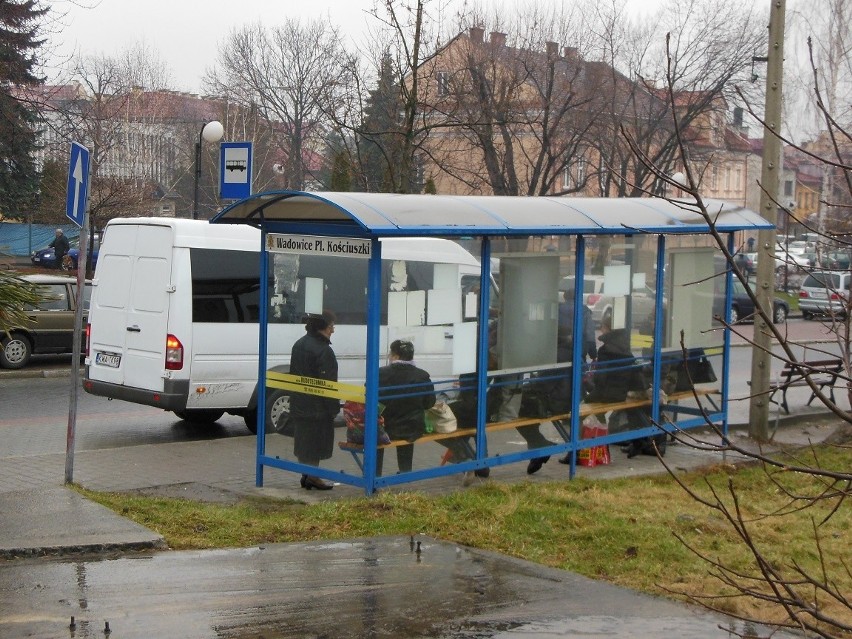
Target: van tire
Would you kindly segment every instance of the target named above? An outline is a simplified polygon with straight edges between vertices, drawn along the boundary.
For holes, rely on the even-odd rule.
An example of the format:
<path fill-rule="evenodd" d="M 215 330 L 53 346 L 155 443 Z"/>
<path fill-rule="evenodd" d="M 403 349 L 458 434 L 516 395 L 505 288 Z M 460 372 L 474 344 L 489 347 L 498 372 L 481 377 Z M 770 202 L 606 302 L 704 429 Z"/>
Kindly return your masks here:
<path fill-rule="evenodd" d="M 290 396 L 287 392 L 277 389 L 271 390 L 267 393 L 266 404 L 266 429 L 267 433 L 275 433 L 293 436 L 292 428 L 289 423 L 290 407 Z"/>
<path fill-rule="evenodd" d="M 18 369 L 22 368 L 28 363 L 32 353 L 32 345 L 27 337 L 19 333 L 12 333 L 10 337 L 4 337 L 0 342 L 0 367 L 10 369 Z"/>
<path fill-rule="evenodd" d="M 215 422 L 224 415 L 224 411 L 215 409 L 188 409 L 184 411 L 174 411 L 174 414 L 181 419 L 190 423 L 203 424 L 211 424 Z"/>

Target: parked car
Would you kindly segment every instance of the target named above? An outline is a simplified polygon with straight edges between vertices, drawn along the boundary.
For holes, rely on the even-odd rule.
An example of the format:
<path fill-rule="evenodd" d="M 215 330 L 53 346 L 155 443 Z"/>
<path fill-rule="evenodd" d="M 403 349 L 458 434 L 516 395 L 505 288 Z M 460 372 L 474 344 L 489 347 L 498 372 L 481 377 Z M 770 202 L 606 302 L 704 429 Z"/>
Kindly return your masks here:
<path fill-rule="evenodd" d="M 734 324 L 752 320 L 755 312 L 755 306 L 742 283 L 737 278 L 732 278 L 732 290 L 730 323 Z M 715 294 L 713 304 L 713 316 L 722 317 L 724 308 L 724 278 L 716 276 L 715 281 Z M 772 318 L 774 324 L 781 324 L 785 323 L 789 314 L 789 305 L 783 298 L 775 297 L 773 301 L 773 313 Z"/>
<path fill-rule="evenodd" d="M 24 280 L 36 285 L 43 299 L 36 307 L 25 309 L 30 321 L 26 326 L 14 327 L 0 339 L 0 367 L 11 369 L 23 368 L 29 361 L 32 354 L 47 353 L 69 353 L 73 351 L 73 341 L 75 322 L 77 282 L 75 278 L 58 275 L 35 274 L 22 276 Z M 83 298 L 84 308 L 83 313 L 84 317 L 82 325 L 85 326 L 91 292 L 91 281 L 86 281 Z"/>
<path fill-rule="evenodd" d="M 592 310 L 592 318 L 596 326 L 600 326 L 603 321 L 611 320 L 615 303 L 615 297 L 604 294 L 604 275 L 584 275 L 583 280 L 583 302 Z M 653 289 L 646 286 L 632 290 L 631 299 L 632 327 L 639 329 L 652 329 L 655 309 L 655 293 Z M 575 276 L 563 277 L 560 283 L 560 290 L 564 292 L 573 290 L 575 286 Z"/>
<path fill-rule="evenodd" d="M 49 268 L 57 268 L 54 250 L 53 248 L 48 246 L 34 251 L 31 256 L 31 261 L 34 265 Z M 79 255 L 79 240 L 76 238 L 70 241 L 70 247 L 69 252 L 63 259 L 63 264 L 58 267 L 62 270 L 77 270 Z M 96 266 L 100 243 L 99 239 L 96 235 L 92 252 L 92 269 Z"/>
<path fill-rule="evenodd" d="M 847 303 L 849 298 L 850 282 L 852 275 L 851 271 L 817 271 L 809 274 L 802 283 L 799 294 L 799 307 L 802 312 L 804 319 L 808 320 L 817 315 L 826 315 L 834 313 L 841 315 L 845 314 Z"/>

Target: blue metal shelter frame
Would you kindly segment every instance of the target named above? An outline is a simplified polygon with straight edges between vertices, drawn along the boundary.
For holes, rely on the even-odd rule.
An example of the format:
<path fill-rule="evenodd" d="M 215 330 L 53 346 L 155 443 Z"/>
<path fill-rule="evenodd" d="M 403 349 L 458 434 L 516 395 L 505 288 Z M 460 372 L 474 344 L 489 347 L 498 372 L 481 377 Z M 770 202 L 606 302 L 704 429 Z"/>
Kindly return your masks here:
<path fill-rule="evenodd" d="M 224 209 L 210 221 L 216 224 L 249 224 L 261 229 L 261 282 L 268 281 L 267 237 L 269 233 L 369 239 L 372 250 L 367 273 L 368 306 L 367 310 L 365 404 L 366 441 L 376 441 L 377 433 L 381 266 L 381 237 L 475 237 L 481 239 L 479 317 L 487 317 L 489 310 L 491 239 L 497 237 L 572 236 L 576 238 L 576 274 L 585 273 L 585 237 L 594 236 L 657 235 L 656 317 L 663 317 L 663 285 L 666 236 L 706 234 L 712 229 L 694 203 L 651 198 L 598 198 L 458 196 L 280 191 L 255 194 Z M 488 458 L 485 427 L 488 345 L 488 322 L 479 322 L 476 359 L 478 404 L 476 446 L 477 458 L 448 469 L 439 467 L 416 470 L 402 476 L 376 477 L 376 448 L 365 447 L 362 477 L 311 467 L 265 454 L 265 411 L 259 409 L 255 483 L 262 487 L 264 466 L 312 474 L 362 487 L 368 495 L 378 487 L 530 459 L 530 450 Z M 733 253 L 735 232 L 771 229 L 772 225 L 749 209 L 711 200 L 705 204 L 713 217 L 715 230 L 728 238 L 728 248 Z M 687 428 L 706 424 L 707 418 L 727 430 L 728 368 L 730 341 L 729 330 L 724 330 L 720 407 L 714 414 L 694 410 L 691 418 L 678 421 L 678 427 Z M 554 451 L 539 449 L 536 454 L 570 451 L 571 455 L 570 476 L 575 474 L 578 449 L 618 441 L 616 434 L 579 442 L 578 393 L 573 396 L 570 441 Z M 265 406 L 266 395 L 268 300 L 260 305 L 258 406 Z M 652 358 L 654 388 L 660 387 L 662 322 L 655 322 Z M 581 340 L 574 340 L 572 362 L 573 388 L 581 387 Z M 574 326 L 580 326 L 582 309 L 582 287 L 575 287 Z M 724 313 L 730 314 L 731 272 L 726 273 Z M 654 393 L 651 412 L 656 423 L 660 414 L 659 393 Z M 630 433 L 638 438 L 660 431 L 654 426 Z"/>

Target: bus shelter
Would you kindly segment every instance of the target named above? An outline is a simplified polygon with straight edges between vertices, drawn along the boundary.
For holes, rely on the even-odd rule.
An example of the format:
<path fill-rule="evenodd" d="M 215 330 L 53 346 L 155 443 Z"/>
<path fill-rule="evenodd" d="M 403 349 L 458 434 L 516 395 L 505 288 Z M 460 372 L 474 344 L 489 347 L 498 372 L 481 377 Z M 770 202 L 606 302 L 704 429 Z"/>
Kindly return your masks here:
<path fill-rule="evenodd" d="M 265 466 L 362 487 L 368 495 L 381 487 L 553 456 L 567 456 L 571 478 L 579 465 L 595 465 L 611 444 L 665 439 L 666 432 L 716 425 L 727 431 L 729 320 L 732 274 L 695 204 L 652 198 L 600 198 L 457 196 L 281 191 L 253 195 L 222 210 L 210 223 L 255 225 L 262 233 L 259 323 L 257 485 L 262 486 Z M 337 455 L 317 468 L 297 462 L 287 428 L 289 401 L 297 392 L 339 399 L 348 418 L 362 411 L 364 443 L 347 440 L 348 429 L 339 428 Z M 443 432 L 441 421 L 427 418 L 424 433 L 414 441 L 413 470 L 396 473 L 395 449 L 412 441 L 380 443 L 382 407 L 393 400 L 433 393 L 456 416 L 455 430 Z M 327 310 L 337 315 L 332 343 L 339 365 L 338 381 L 308 379 L 289 374 L 289 350 L 302 331 L 303 316 Z M 434 387 L 379 387 L 379 373 L 394 339 L 412 342 L 417 366 L 429 372 Z M 744 238 L 773 227 L 754 212 L 726 203 L 708 202 L 715 228 L 731 252 Z"/>

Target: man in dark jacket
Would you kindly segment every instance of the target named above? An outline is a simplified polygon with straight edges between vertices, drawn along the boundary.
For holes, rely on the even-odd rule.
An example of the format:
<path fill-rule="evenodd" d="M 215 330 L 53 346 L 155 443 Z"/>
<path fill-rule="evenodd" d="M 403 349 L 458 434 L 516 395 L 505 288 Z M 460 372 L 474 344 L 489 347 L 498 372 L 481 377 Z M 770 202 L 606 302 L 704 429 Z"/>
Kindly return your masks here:
<path fill-rule="evenodd" d="M 378 372 L 378 381 L 381 395 L 380 401 L 385 407 L 382 415 L 384 419 L 386 432 L 392 440 L 402 439 L 413 442 L 425 433 L 425 411 L 433 406 L 436 401 L 434 386 L 427 371 L 419 368 L 414 364 L 414 346 L 410 341 L 396 340 L 390 344 L 389 364 L 380 368 Z M 413 444 L 396 446 L 399 472 L 408 472 L 412 470 L 413 462 Z M 383 450 L 379 449 L 377 453 L 376 475 L 381 475 L 383 466 Z"/>
<path fill-rule="evenodd" d="M 300 463 L 318 467 L 321 460 L 331 458 L 334 444 L 334 420 L 340 409 L 339 399 L 296 392 L 292 394 L 290 402 L 290 415 L 294 428 L 294 454 Z M 335 315 L 325 310 L 321 315 L 310 315 L 305 318 L 306 335 L 295 342 L 291 351 L 290 374 L 336 382 L 338 378 L 338 366 L 335 354 L 331 347 L 330 337 L 334 331 Z M 301 486 L 306 489 L 330 490 L 334 485 L 316 476 L 303 474 L 301 480 Z"/>
<path fill-rule="evenodd" d="M 55 268 L 61 269 L 64 256 L 67 255 L 70 249 L 70 243 L 60 227 L 55 230 L 55 237 L 48 246 L 54 248 L 55 262 Z"/>

